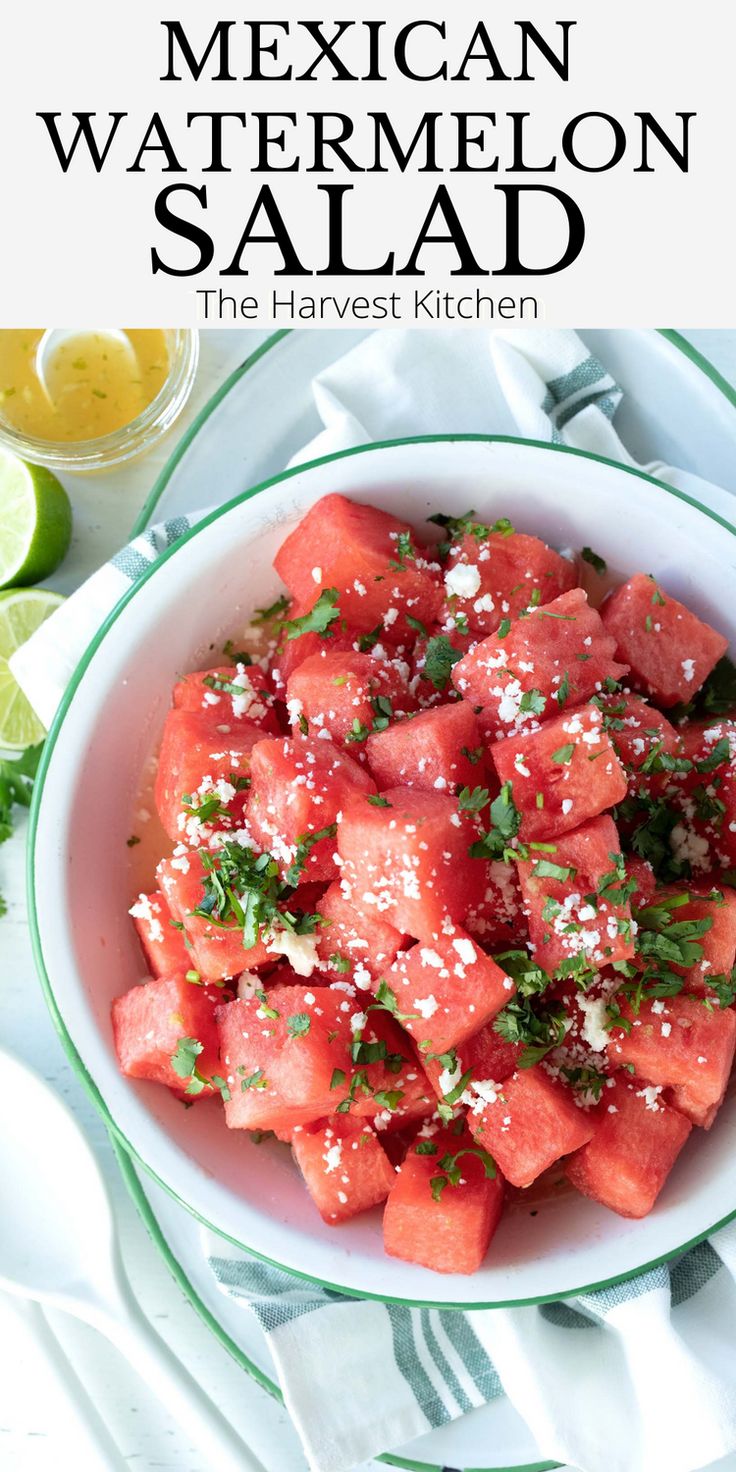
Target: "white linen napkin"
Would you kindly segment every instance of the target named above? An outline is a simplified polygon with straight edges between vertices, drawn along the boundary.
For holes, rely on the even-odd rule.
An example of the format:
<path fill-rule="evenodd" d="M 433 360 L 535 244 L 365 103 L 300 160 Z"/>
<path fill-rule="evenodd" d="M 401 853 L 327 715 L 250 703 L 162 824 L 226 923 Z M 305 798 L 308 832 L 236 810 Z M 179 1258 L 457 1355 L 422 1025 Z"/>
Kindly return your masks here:
<path fill-rule="evenodd" d="M 202 1244 L 221 1289 L 255 1313 L 267 1337 L 285 1399 L 314 1472 L 338 1472 L 449 1421 L 505 1392 L 540 1444 L 540 1454 L 592 1472 L 691 1472 L 736 1448 L 736 1377 L 733 1372 L 736 1313 L 736 1226 L 729 1226 L 679 1259 L 621 1285 L 565 1304 L 469 1313 L 422 1310 L 352 1300 L 265 1265 L 204 1230 Z M 622 391 L 573 332 L 514 329 L 490 333 L 376 332 L 314 380 L 314 398 L 324 429 L 295 457 L 297 462 L 380 438 L 444 431 L 495 432 L 489 405 L 502 392 L 522 437 L 559 442 L 634 465 L 613 425 Z M 97 573 L 11 658 L 13 672 L 43 721 L 49 724 L 77 661 L 104 616 L 158 555 L 207 512 L 202 509 L 149 530 Z M 658 463 L 643 467 L 732 520 L 734 503 L 728 493 L 688 473 Z"/>

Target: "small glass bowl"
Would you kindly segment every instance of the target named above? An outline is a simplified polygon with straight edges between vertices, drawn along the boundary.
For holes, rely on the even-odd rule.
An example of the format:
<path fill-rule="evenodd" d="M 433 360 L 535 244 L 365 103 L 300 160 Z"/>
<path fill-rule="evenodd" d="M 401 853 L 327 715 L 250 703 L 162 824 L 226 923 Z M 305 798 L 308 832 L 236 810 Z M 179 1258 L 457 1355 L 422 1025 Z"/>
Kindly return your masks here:
<path fill-rule="evenodd" d="M 27 435 L 5 421 L 0 410 L 0 443 L 26 461 L 46 466 L 56 471 L 77 472 L 103 470 L 127 461 L 149 449 L 168 432 L 186 403 L 194 383 L 199 355 L 199 333 L 193 329 L 173 329 L 165 332 L 170 363 L 166 379 L 158 393 L 142 412 L 127 424 L 107 434 L 81 441 L 54 441 Z"/>

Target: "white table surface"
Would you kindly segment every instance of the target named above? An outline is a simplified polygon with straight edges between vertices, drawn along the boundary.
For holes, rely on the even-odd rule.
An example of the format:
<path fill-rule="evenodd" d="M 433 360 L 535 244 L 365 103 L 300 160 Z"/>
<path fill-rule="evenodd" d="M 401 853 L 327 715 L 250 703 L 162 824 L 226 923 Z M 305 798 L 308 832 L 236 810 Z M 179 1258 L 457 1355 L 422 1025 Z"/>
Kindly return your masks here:
<path fill-rule="evenodd" d="M 12 839 L 0 848 L 0 888 L 8 902 L 8 915 L 0 921 L 0 1033 L 3 1045 L 26 1060 L 58 1089 L 78 1117 L 97 1150 L 110 1187 L 130 1269 L 142 1308 L 255 1448 L 269 1472 L 304 1472 L 306 1464 L 285 1411 L 249 1380 L 209 1334 L 170 1277 L 124 1189 L 101 1121 L 73 1073 L 52 1027 L 35 973 L 26 922 L 24 883 L 25 820 L 22 816 Z M 66 564 L 50 584 L 65 593 L 120 545 L 177 438 L 222 379 L 268 335 L 263 332 L 212 330 L 203 334 L 200 372 L 190 404 L 169 439 L 129 469 L 91 478 L 67 478 L 75 509 L 75 538 Z M 0 1468 L 21 1472 L 49 1472 L 53 1468 L 99 1472 L 79 1462 L 74 1406 L 63 1400 L 50 1382 L 26 1326 L 7 1299 L 0 1295 Z M 171 1472 L 218 1472 L 193 1449 L 130 1368 L 92 1330 L 54 1320 L 130 1468 Z M 690 340 L 736 385 L 736 331 L 687 331 Z M 736 1455 L 718 1464 L 719 1472 L 736 1472 Z M 13 1182 L 2 1182 L 2 1195 L 12 1194 Z M 70 1181 L 70 1211 L 73 1207 L 73 1185 Z"/>

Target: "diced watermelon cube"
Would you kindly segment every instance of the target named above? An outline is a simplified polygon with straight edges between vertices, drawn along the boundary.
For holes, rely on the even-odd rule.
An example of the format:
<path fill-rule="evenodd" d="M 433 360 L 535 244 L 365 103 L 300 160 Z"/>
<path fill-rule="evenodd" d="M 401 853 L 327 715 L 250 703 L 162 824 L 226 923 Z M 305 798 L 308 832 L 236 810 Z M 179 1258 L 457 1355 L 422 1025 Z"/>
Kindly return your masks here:
<path fill-rule="evenodd" d="M 345 1081 L 336 1087 L 332 1110 L 372 1119 L 379 1130 L 400 1127 L 413 1120 L 423 1118 L 434 1109 L 433 1091 L 423 1068 L 418 1062 L 411 1043 L 398 1023 L 387 1012 L 372 1007 L 368 1010 L 355 1011 L 361 1002 L 348 1001 L 349 985 L 333 981 L 331 989 L 342 994 L 341 1010 L 350 1012 L 350 1059 Z"/>
<path fill-rule="evenodd" d="M 344 995 L 325 987 L 274 985 L 260 997 L 236 1000 L 218 1009 L 221 1067 L 232 1097 L 225 1101 L 226 1124 L 231 1128 L 260 1129 L 284 1129 L 313 1122 L 332 1113 L 344 1090 L 344 1082 L 350 1068 L 350 1007 L 343 1011 Z M 338 1069 L 343 1077 L 334 1078 Z"/>
<path fill-rule="evenodd" d="M 606 1088 L 597 1115 L 596 1130 L 592 1139 L 566 1161 L 565 1169 L 568 1179 L 580 1192 L 625 1217 L 642 1218 L 651 1211 L 691 1130 L 691 1124 L 681 1113 L 658 1100 L 648 1105 L 645 1090 L 639 1081 L 618 1075 L 612 1088 Z"/>
<path fill-rule="evenodd" d="M 552 1079 L 541 1064 L 518 1071 L 504 1081 L 500 1090 L 477 1102 L 484 1106 L 476 1112 L 477 1106 L 469 1113 L 468 1121 L 474 1137 L 493 1156 L 507 1180 L 519 1188 L 527 1187 L 550 1166 L 562 1157 L 583 1146 L 593 1137 L 595 1127 L 589 1112 L 578 1106 L 572 1093 L 567 1087 Z"/>
<path fill-rule="evenodd" d="M 232 726 L 245 720 L 259 726 L 263 732 L 278 733 L 279 727 L 273 708 L 273 685 L 269 675 L 257 664 L 250 666 L 239 664 L 189 673 L 176 683 L 173 692 L 173 703 L 175 708 L 207 715 L 212 722 L 223 728 Z"/>
<path fill-rule="evenodd" d="M 516 1071 L 524 1044 L 507 1042 L 489 1023 L 471 1036 L 447 1060 L 426 1052 L 422 1052 L 423 1066 L 439 1100 L 458 1102 L 457 1091 L 466 1075 L 470 1074 L 459 1096 L 459 1101 L 476 1103 L 481 1094 L 472 1086 L 477 1083 L 480 1087 L 490 1083 L 501 1084 Z"/>
<path fill-rule="evenodd" d="M 424 1134 L 410 1148 L 398 1172 L 384 1211 L 384 1246 L 388 1255 L 445 1273 L 472 1273 L 480 1267 L 501 1216 L 504 1192 L 503 1181 L 498 1173 L 489 1180 L 483 1159 L 472 1153 L 473 1141 L 467 1133 L 458 1135 L 448 1130 Z M 462 1168 L 458 1184 L 453 1184 L 441 1164 L 450 1160 Z M 443 1177 L 446 1183 L 440 1187 L 438 1183 Z"/>
<path fill-rule="evenodd" d="M 483 635 L 492 634 L 506 617 L 514 618 L 535 602 L 547 604 L 576 585 L 578 580 L 575 564 L 561 556 L 536 537 L 517 532 L 491 531 L 487 538 L 471 532 L 452 543 L 446 563 L 445 584 L 448 595 L 444 611 L 451 616 L 464 615 L 471 629 Z M 460 568 L 475 570 L 469 574 L 457 576 Z"/>
<path fill-rule="evenodd" d="M 354 793 L 374 793 L 376 785 L 366 771 L 330 741 L 309 737 L 295 737 L 260 741 L 251 754 L 251 784 L 247 813 L 250 829 L 262 848 L 273 855 L 284 873 L 288 872 L 298 857 L 298 845 L 307 843 L 308 848 L 299 877 L 299 883 L 311 880 L 328 882 L 336 876 L 336 837 L 329 833 L 314 842 L 314 835 L 332 827 Z"/>
<path fill-rule="evenodd" d="M 634 947 L 630 903 L 622 899 L 621 856 L 616 828 L 610 816 L 603 815 L 556 839 L 553 852 L 531 857 L 517 865 L 535 961 L 551 974 L 558 968 L 568 970 L 577 966 L 600 968 L 633 957 Z"/>
<path fill-rule="evenodd" d="M 243 970 L 258 967 L 275 959 L 260 938 L 254 947 L 246 949 L 243 944 L 243 930 L 234 919 L 221 924 L 212 922 L 204 916 L 193 913 L 205 899 L 205 871 L 200 856 L 194 851 L 186 852 L 181 845 L 173 856 L 160 862 L 157 875 L 173 918 L 183 925 L 185 935 L 191 949 L 192 964 L 206 980 L 217 980 L 239 975 Z"/>
<path fill-rule="evenodd" d="M 366 745 L 367 760 L 379 787 L 405 786 L 427 791 L 447 791 L 452 793 L 461 788 L 481 786 L 486 778 L 485 756 L 477 723 L 469 704 L 459 701 L 426 711 L 406 721 L 369 736 Z"/>
<path fill-rule="evenodd" d="M 382 793 L 382 806 L 360 796 L 346 804 L 338 832 L 338 850 L 343 863 L 344 893 L 359 910 L 384 916 L 399 930 L 422 939 L 440 931 L 444 919 L 459 920 L 480 899 L 485 879 L 483 862 L 469 857 L 469 847 L 478 836 L 478 824 L 468 814 L 458 812 L 456 801 L 445 794 L 400 787 Z"/>
<path fill-rule="evenodd" d="M 488 863 L 484 893 L 479 902 L 467 914 L 465 924 L 471 935 L 478 938 L 487 950 L 508 948 L 514 943 L 524 942 L 528 934 L 528 925 L 522 906 L 522 895 L 516 865 L 497 860 Z"/>
<path fill-rule="evenodd" d="M 602 606 L 601 613 L 606 629 L 615 639 L 617 657 L 630 666 L 632 682 L 661 706 L 668 707 L 691 700 L 728 648 L 728 640 L 664 591 L 652 577 L 639 572 L 615 590 Z"/>
<path fill-rule="evenodd" d="M 171 912 L 163 894 L 157 891 L 150 894 L 140 894 L 129 912 L 134 921 L 151 976 L 155 977 L 168 976 L 190 969 L 192 963 L 181 930 L 172 924 Z"/>
<path fill-rule="evenodd" d="M 317 911 L 325 923 L 317 929 L 317 946 L 318 968 L 332 981 L 341 978 L 363 991 L 369 990 L 373 980 L 377 980 L 391 964 L 405 940 L 404 935 L 376 914 L 360 914 L 343 894 L 339 881 L 335 881 L 326 891 L 318 902 Z"/>
<path fill-rule="evenodd" d="M 376 720 L 382 725 L 391 720 L 399 720 L 415 708 L 415 702 L 408 689 L 406 678 L 399 661 L 378 660 L 366 653 L 331 651 L 311 656 L 302 662 L 289 678 L 287 689 L 287 708 L 292 726 L 299 727 L 305 719 L 312 737 L 324 732 L 338 745 L 344 744 L 355 760 L 366 760 L 365 733 L 372 731 Z"/>
<path fill-rule="evenodd" d="M 671 779 L 671 760 L 681 756 L 681 736 L 663 714 L 642 698 L 627 691 L 601 695 L 599 701 L 603 714 L 604 727 L 627 774 L 630 791 L 648 793 L 656 797 L 666 788 Z"/>
<path fill-rule="evenodd" d="M 250 755 L 254 745 L 264 737 L 260 727 L 246 720 L 233 725 L 227 734 L 218 731 L 209 715 L 184 709 L 172 709 L 166 717 L 159 756 L 154 793 L 156 808 L 163 827 L 172 840 L 182 839 L 195 845 L 205 842 L 216 830 L 237 825 L 242 816 L 246 796 L 245 783 L 250 769 Z"/>
<path fill-rule="evenodd" d="M 464 1042 L 500 1011 L 515 994 L 515 984 L 465 931 L 447 925 L 426 944 L 419 943 L 399 955 L 384 979 L 395 1000 L 396 1014 L 423 1051 L 442 1054 Z"/>
<path fill-rule="evenodd" d="M 730 1009 L 708 1009 L 700 999 L 682 995 L 642 1002 L 637 1013 L 618 993 L 617 998 L 624 1020 L 631 1027 L 628 1033 L 622 1028 L 613 1028 L 607 1052 L 612 1066 L 633 1065 L 638 1076 L 654 1087 L 647 1092 L 656 1099 L 660 1089 L 670 1087 L 679 1090 L 680 1107 L 688 1099 L 690 1117 L 704 1117 L 721 1103 L 730 1077 L 736 1045 L 736 1012 Z"/>
<path fill-rule="evenodd" d="M 602 723 L 601 711 L 590 703 L 548 721 L 539 730 L 508 737 L 491 747 L 491 754 L 501 783 L 512 782 L 514 803 L 522 816 L 520 836 L 524 842 L 555 837 L 580 825 L 623 799 L 627 793 L 626 777 Z"/>
<path fill-rule="evenodd" d="M 370 1124 L 344 1115 L 333 1115 L 322 1123 L 311 1125 L 295 1130 L 292 1140 L 293 1153 L 302 1173 L 308 1190 L 323 1220 L 330 1225 L 336 1225 L 383 1202 L 395 1183 L 395 1171 Z"/>
<path fill-rule="evenodd" d="M 294 597 L 303 602 L 314 601 L 325 589 L 337 589 L 341 616 L 358 629 L 367 631 L 383 624 L 383 637 L 397 643 L 412 635 L 406 615 L 425 624 L 435 621 L 442 597 L 437 569 L 426 550 L 418 545 L 409 525 L 384 512 L 332 493 L 314 504 L 282 545 L 274 560 L 274 567 Z"/>
<path fill-rule="evenodd" d="M 601 689 L 606 679 L 619 680 L 628 668 L 614 661 L 615 641 L 605 630 L 598 612 L 588 605 L 586 592 L 576 587 L 502 629 L 474 646 L 452 669 L 452 682 L 466 701 L 483 708 L 485 729 L 499 737 L 535 728 L 567 708 L 574 707 Z"/>
<path fill-rule="evenodd" d="M 690 937 L 702 954 L 691 966 L 685 966 L 667 957 L 666 964 L 668 969 L 687 978 L 687 992 L 701 994 L 708 993 L 710 978 L 728 979 L 736 960 L 736 893 L 729 889 L 709 891 L 681 885 L 673 885 L 657 891 L 650 902 L 654 909 L 644 907 L 639 919 L 639 947 L 644 953 L 641 959 L 646 962 L 648 941 L 656 948 L 660 930 L 669 927 L 670 920 L 675 925 L 694 923 L 707 926 L 704 933 Z"/>
<path fill-rule="evenodd" d="M 186 1093 L 193 1076 L 177 1073 L 173 1063 L 180 1040 L 186 1039 L 202 1045 L 201 1050 L 190 1052 L 198 1073 L 206 1080 L 220 1074 L 215 1008 L 223 1000 L 219 989 L 190 983 L 180 974 L 157 978 L 134 987 L 112 1002 L 112 1021 L 115 1047 L 122 1072 L 128 1076 L 149 1080 L 166 1085 L 180 1094 Z M 194 1100 L 216 1092 L 216 1086 L 205 1082 L 201 1088 L 186 1095 Z"/>

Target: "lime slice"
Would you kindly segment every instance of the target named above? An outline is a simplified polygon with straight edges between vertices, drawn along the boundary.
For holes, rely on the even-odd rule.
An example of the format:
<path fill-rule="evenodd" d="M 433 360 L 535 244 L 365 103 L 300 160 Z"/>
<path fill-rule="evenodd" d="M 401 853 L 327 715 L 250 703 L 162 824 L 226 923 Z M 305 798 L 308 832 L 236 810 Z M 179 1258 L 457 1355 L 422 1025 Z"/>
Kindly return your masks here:
<path fill-rule="evenodd" d="M 0 747 L 12 750 L 21 750 L 44 739 L 46 732 L 15 680 L 8 666 L 8 660 L 15 650 L 21 646 L 64 600 L 60 595 L 41 589 L 0 591 Z"/>
<path fill-rule="evenodd" d="M 47 468 L 28 464 L 0 447 L 0 587 L 26 585 L 38 582 L 50 575 L 66 555 L 71 540 L 72 514 L 68 495 L 56 477 Z"/>

